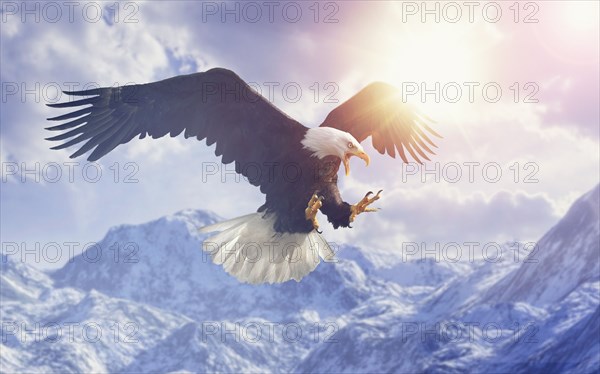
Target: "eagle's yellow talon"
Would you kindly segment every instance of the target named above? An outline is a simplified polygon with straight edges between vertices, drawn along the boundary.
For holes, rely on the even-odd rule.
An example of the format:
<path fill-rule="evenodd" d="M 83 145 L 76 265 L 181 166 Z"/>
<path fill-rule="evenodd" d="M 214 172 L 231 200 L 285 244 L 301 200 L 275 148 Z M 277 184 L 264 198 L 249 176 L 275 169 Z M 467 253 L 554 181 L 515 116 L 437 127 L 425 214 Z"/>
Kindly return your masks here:
<path fill-rule="evenodd" d="M 379 190 L 376 195 L 371 198 L 369 198 L 374 192 L 370 191 L 356 204 L 351 206 L 351 214 L 349 220 L 351 222 L 353 222 L 357 215 L 366 212 L 374 212 L 379 210 L 379 208 L 369 208 L 367 207 L 375 201 L 380 199 L 380 195 L 383 190 Z"/>
<path fill-rule="evenodd" d="M 305 211 L 305 219 L 310 220 L 315 230 L 318 231 L 319 225 L 316 216 L 319 209 L 321 208 L 322 204 L 323 196 L 319 197 L 315 192 L 312 196 L 308 203 L 307 207 Z"/>

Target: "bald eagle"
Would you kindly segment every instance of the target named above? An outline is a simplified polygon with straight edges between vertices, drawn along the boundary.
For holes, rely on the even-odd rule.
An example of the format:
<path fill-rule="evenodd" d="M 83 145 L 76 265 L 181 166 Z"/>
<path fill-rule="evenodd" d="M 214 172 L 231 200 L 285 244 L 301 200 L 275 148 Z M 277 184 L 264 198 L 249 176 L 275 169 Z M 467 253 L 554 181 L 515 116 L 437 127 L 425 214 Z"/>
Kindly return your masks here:
<path fill-rule="evenodd" d="M 69 95 L 85 97 L 78 100 L 48 105 L 54 108 L 81 108 L 47 120 L 69 122 L 46 128 L 52 131 L 64 131 L 47 139 L 51 141 L 69 140 L 50 149 L 61 149 L 85 142 L 70 158 L 77 157 L 91 151 L 87 160 L 96 161 L 118 146 L 138 137 L 159 138 L 169 134 L 172 138 L 184 132 L 185 138 L 194 137 L 211 145 L 216 144 L 215 154 L 222 157 L 222 164 L 236 163 L 234 168 L 265 195 L 265 203 L 254 213 L 204 227 L 200 231 L 214 235 L 203 242 L 203 250 L 209 253 L 213 261 L 241 281 L 251 283 L 279 283 L 293 279 L 298 281 L 315 269 L 320 260 L 333 261 L 334 251 L 321 234 L 316 216 L 320 209 L 335 229 L 349 226 L 360 213 L 376 211 L 369 206 L 380 197 L 381 190 L 376 194 L 369 192 L 356 205 L 343 201 L 337 186 L 339 168 L 342 163 L 348 176 L 350 169 L 349 159 L 353 156 L 363 159 L 368 166 L 370 159 L 360 143 L 369 137 L 378 152 L 395 158 L 396 154 L 408 164 L 407 153 L 416 161 L 429 160 L 427 154 L 434 154 L 430 147 L 436 147 L 428 135 L 440 136 L 427 125 L 431 120 L 400 100 L 398 90 L 386 83 L 373 83 L 333 110 L 319 127 L 308 128 L 286 115 L 255 91 L 235 73 L 219 67 L 204 72 L 179 76 L 148 84 L 99 88 L 82 91 L 64 91 Z"/>

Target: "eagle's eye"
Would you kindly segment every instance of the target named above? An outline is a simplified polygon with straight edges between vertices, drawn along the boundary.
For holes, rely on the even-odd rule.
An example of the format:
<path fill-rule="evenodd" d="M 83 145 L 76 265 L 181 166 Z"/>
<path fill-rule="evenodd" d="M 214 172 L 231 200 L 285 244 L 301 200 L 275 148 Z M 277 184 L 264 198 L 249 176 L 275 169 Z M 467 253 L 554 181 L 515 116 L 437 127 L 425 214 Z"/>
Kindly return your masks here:
<path fill-rule="evenodd" d="M 354 146 L 352 142 L 349 142 L 348 144 L 348 148 L 353 148 Z"/>

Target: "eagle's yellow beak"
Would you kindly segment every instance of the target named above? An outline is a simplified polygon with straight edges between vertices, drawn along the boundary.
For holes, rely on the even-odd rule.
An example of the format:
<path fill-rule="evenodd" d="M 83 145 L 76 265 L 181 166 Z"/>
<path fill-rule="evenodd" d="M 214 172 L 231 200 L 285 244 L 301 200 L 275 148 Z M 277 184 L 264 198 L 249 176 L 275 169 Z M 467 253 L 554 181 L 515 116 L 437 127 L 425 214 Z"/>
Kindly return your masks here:
<path fill-rule="evenodd" d="M 368 155 L 364 151 L 360 151 L 356 150 L 346 153 L 343 159 L 343 163 L 345 168 L 345 172 L 346 176 L 348 176 L 350 171 L 349 161 L 351 156 L 356 156 L 364 160 L 366 164 L 367 167 L 370 163 L 370 159 Z"/>

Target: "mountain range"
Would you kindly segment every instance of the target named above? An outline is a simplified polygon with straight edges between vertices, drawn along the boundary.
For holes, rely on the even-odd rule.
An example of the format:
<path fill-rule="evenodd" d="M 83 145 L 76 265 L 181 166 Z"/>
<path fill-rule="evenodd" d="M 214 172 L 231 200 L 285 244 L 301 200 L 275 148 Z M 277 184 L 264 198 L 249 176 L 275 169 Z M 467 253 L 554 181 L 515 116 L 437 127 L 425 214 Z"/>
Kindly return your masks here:
<path fill-rule="evenodd" d="M 9 254 L 2 254 L 0 286 L 2 330 L 0 372 L 34 372 L 412 372 L 600 372 L 600 189 L 599 185 L 575 202 L 566 215 L 539 240 L 533 249 L 507 242 L 502 248 L 514 254 L 497 260 L 451 263 L 429 258 L 407 261 L 388 253 L 384 259 L 365 248 L 341 245 L 334 263 L 321 263 L 316 270 L 300 282 L 254 286 L 240 283 L 211 262 L 200 248 L 204 237 L 197 228 L 222 220 L 216 214 L 200 210 L 187 210 L 140 225 L 122 225 L 112 228 L 103 239 L 56 271 L 40 271 Z"/>

